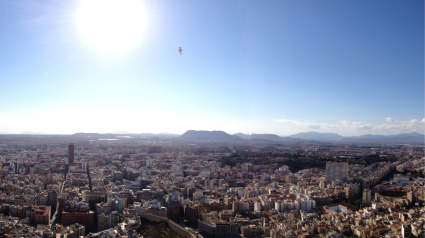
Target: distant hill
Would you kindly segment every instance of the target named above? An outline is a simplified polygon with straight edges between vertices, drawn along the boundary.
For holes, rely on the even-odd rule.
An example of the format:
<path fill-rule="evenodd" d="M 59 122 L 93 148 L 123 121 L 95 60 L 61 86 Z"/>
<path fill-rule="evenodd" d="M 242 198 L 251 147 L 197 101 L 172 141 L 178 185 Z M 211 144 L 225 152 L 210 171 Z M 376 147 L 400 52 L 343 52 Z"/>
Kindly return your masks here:
<path fill-rule="evenodd" d="M 365 135 L 348 137 L 344 137 L 341 141 L 341 142 L 348 143 L 354 143 L 358 142 L 369 143 L 377 143 L 400 144 L 425 144 L 425 135 L 415 132 L 411 133 L 405 133 L 394 135 L 371 135 L 369 134 Z"/>
<path fill-rule="evenodd" d="M 189 130 L 182 135 L 176 138 L 178 139 L 192 141 L 216 142 L 244 142 L 245 140 L 237 136 L 228 134 L 228 133 L 221 131 L 203 131 Z"/>
<path fill-rule="evenodd" d="M 425 142 L 424 135 L 416 132 L 410 133 L 405 133 L 394 135 L 373 135 L 369 134 L 358 136 L 354 136 L 346 137 L 333 133 L 304 132 L 289 136 L 292 138 L 297 138 L 306 140 L 327 141 L 337 142 L 344 143 L 353 143 L 357 144 L 361 143 L 361 144 L 365 143 L 401 144 L 424 144 Z"/>
<path fill-rule="evenodd" d="M 118 132 L 114 132 L 111 134 L 123 136 L 141 137 L 153 137 L 166 138 L 177 137 L 181 135 L 166 132 L 160 133 L 154 134 L 156 133 L 132 133 L 125 131 L 116 131 Z"/>
<path fill-rule="evenodd" d="M 255 144 L 277 144 L 278 142 L 272 140 L 262 139 L 257 138 L 253 138 L 248 140 L 250 142 L 248 143 Z"/>
<path fill-rule="evenodd" d="M 161 133 L 156 134 L 148 133 L 144 133 L 140 134 L 132 134 L 132 136 L 145 137 L 150 137 L 167 138 L 175 138 L 181 136 L 177 134 L 173 134 L 169 133 L 171 134 Z"/>
<path fill-rule="evenodd" d="M 108 133 L 104 134 L 96 133 L 77 133 L 70 135 L 55 135 L 27 132 L 20 134 L 0 134 L 1 137 L 9 139 L 14 138 L 27 138 L 36 139 L 38 138 L 50 141 L 76 142 L 98 140 L 145 140 L 149 141 L 156 140 L 182 140 L 196 142 L 212 142 L 235 143 L 264 144 L 316 144 L 331 143 L 354 144 L 410 144 L 425 145 L 425 138 L 424 134 L 415 132 L 411 133 L 403 133 L 395 135 L 374 135 L 368 134 L 357 136 L 343 136 L 333 133 L 304 132 L 292 135 L 288 137 L 280 137 L 274 134 L 247 134 L 239 133 L 231 135 L 223 131 L 202 131 L 190 130 L 182 135 L 162 133 L 156 134 L 151 133 L 129 134 L 116 134 Z"/>
<path fill-rule="evenodd" d="M 77 133 L 70 135 L 73 138 L 86 138 L 101 139 L 110 138 L 108 139 L 116 138 L 116 136 L 112 134 L 108 134 L 90 133 Z"/>
<path fill-rule="evenodd" d="M 251 134 L 251 135 L 240 133 L 236 133 L 235 136 L 238 136 L 244 139 L 248 140 L 252 140 L 256 139 L 272 141 L 282 141 L 283 138 L 278 136 L 279 135 L 271 134 Z"/>
<path fill-rule="evenodd" d="M 251 137 L 255 139 L 262 139 L 276 141 L 280 141 L 283 139 L 277 135 L 273 134 L 251 134 Z"/>
<path fill-rule="evenodd" d="M 179 136 L 180 135 L 172 134 L 155 134 L 151 133 L 131 134 L 117 134 L 107 133 L 103 134 L 97 133 L 77 133 L 70 135 L 72 138 L 85 139 L 115 139 L 120 138 L 121 140 L 124 136 L 128 136 L 132 138 L 144 138 L 142 137 L 149 138 L 156 138 L 154 137 L 161 138 L 174 138 Z"/>
<path fill-rule="evenodd" d="M 238 136 L 242 138 L 247 140 L 251 139 L 251 135 L 241 133 L 237 133 L 233 135 Z"/>
<path fill-rule="evenodd" d="M 340 140 L 344 137 L 334 133 L 327 133 L 309 132 L 304 132 L 292 135 L 291 135 L 288 137 L 301 139 L 308 140 L 313 140 L 332 141 Z"/>
<path fill-rule="evenodd" d="M 78 133 L 72 134 L 72 136 L 98 136 L 103 134 L 95 133 L 87 133 L 82 132 Z M 108 134 L 111 135 L 113 134 Z"/>

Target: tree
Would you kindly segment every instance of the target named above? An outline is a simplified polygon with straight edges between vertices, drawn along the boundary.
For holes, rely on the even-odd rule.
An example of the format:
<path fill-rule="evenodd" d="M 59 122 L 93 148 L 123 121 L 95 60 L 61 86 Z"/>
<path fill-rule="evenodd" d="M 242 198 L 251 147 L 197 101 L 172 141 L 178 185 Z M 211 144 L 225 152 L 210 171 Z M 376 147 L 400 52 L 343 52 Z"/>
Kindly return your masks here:
<path fill-rule="evenodd" d="M 353 234 L 351 230 L 346 230 L 348 231 L 344 231 L 343 234 L 344 237 L 351 237 Z"/>

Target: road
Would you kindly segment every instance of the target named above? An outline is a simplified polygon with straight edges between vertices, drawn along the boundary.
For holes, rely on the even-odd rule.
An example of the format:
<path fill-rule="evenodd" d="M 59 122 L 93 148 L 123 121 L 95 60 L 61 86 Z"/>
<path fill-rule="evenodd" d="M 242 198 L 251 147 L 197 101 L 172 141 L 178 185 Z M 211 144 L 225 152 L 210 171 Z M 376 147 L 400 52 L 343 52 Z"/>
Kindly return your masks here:
<path fill-rule="evenodd" d="M 58 210 L 59 205 L 59 201 L 58 200 L 63 191 L 63 190 L 66 180 L 67 173 L 65 173 L 64 181 L 63 182 L 59 193 L 57 197 L 57 204 L 55 212 L 50 221 L 50 228 L 52 227 L 56 219 L 57 214 L 59 209 Z"/>

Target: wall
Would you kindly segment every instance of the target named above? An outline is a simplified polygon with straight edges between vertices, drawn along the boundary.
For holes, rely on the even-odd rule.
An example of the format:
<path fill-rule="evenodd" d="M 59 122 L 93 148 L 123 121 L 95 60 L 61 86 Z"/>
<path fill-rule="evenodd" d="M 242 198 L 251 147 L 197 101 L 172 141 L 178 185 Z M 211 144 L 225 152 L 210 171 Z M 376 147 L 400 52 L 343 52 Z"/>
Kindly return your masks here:
<path fill-rule="evenodd" d="M 185 229 L 171 220 L 166 218 L 161 217 L 154 215 L 146 214 L 142 214 L 144 215 L 140 215 L 140 217 L 147 219 L 150 221 L 161 222 L 166 221 L 171 229 L 175 232 L 180 236 L 184 238 L 196 238 L 196 236 Z"/>

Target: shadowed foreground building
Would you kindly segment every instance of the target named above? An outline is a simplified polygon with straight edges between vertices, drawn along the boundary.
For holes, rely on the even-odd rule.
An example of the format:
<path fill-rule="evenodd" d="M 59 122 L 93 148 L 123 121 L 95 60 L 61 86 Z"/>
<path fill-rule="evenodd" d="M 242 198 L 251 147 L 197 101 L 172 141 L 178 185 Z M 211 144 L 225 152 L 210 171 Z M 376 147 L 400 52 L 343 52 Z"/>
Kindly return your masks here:
<path fill-rule="evenodd" d="M 162 149 L 162 146 L 148 146 L 147 148 L 147 152 L 148 154 L 157 153 L 161 153 Z"/>
<path fill-rule="evenodd" d="M 79 211 L 75 211 L 75 209 L 70 209 L 70 210 L 62 212 L 62 225 L 64 226 L 68 226 L 77 223 L 81 224 L 85 226 L 87 231 L 93 231 L 94 228 L 95 214 L 93 211 L 86 209 L 80 209 Z"/>
<path fill-rule="evenodd" d="M 73 162 L 74 164 L 74 143 L 70 143 L 69 146 L 69 152 L 68 163 L 70 166 Z"/>
<path fill-rule="evenodd" d="M 326 165 L 326 183 L 330 184 L 333 181 L 338 180 L 343 181 L 347 181 L 348 179 L 348 173 L 349 169 L 348 166 L 348 162 L 327 162 Z"/>
<path fill-rule="evenodd" d="M 363 191 L 362 202 L 365 204 L 371 204 L 371 190 L 369 189 L 364 189 Z"/>
<path fill-rule="evenodd" d="M 104 192 L 100 192 L 96 191 L 94 192 L 86 192 L 82 194 L 83 196 L 84 202 L 89 204 L 91 210 L 95 210 L 96 208 L 96 204 L 101 203 L 106 203 L 108 199 L 107 198 L 107 194 Z"/>
<path fill-rule="evenodd" d="M 198 220 L 198 229 L 201 234 L 205 234 L 214 237 L 237 237 L 239 236 L 238 231 L 238 225 L 234 223 L 223 222 L 219 222 L 203 221 Z"/>
<path fill-rule="evenodd" d="M 111 213 L 107 214 L 105 214 L 103 213 L 97 216 L 97 227 L 98 231 L 100 231 L 108 229 L 116 226 L 119 222 L 119 215 L 117 211 L 112 211 Z"/>

